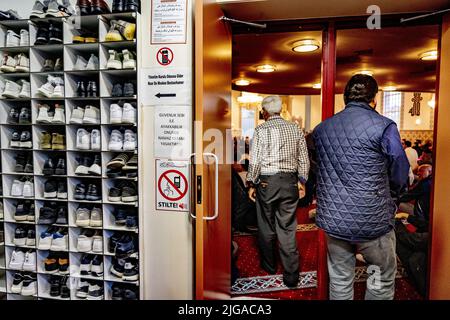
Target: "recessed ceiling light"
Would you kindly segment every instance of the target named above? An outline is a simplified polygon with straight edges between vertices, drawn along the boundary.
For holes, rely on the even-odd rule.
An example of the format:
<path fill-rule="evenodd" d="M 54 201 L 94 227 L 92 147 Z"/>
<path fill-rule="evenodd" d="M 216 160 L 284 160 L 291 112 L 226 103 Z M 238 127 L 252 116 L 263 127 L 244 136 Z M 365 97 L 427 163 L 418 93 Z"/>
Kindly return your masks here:
<path fill-rule="evenodd" d="M 398 89 L 394 86 L 387 86 L 382 89 L 384 91 L 395 91 Z"/>
<path fill-rule="evenodd" d="M 317 40 L 311 39 L 304 39 L 302 40 L 301 40 L 294 42 L 292 50 L 296 52 L 304 53 L 307 52 L 311 52 L 315 51 L 320 48 L 320 44 Z"/>
<path fill-rule="evenodd" d="M 317 83 L 313 85 L 312 88 L 315 89 L 321 89 L 321 83 Z"/>
<path fill-rule="evenodd" d="M 437 60 L 438 56 L 438 52 L 437 50 L 433 50 L 431 51 L 425 52 L 421 54 L 420 54 L 419 58 L 424 61 L 430 61 Z"/>
<path fill-rule="evenodd" d="M 373 74 L 373 71 L 367 70 L 362 70 L 355 72 L 354 75 L 361 74 L 366 75 L 373 76 L 374 72 Z"/>
<path fill-rule="evenodd" d="M 234 82 L 236 84 L 234 85 L 241 86 L 246 86 L 250 85 L 251 81 L 250 81 L 246 79 L 239 79 Z"/>
<path fill-rule="evenodd" d="M 261 65 L 257 66 L 256 71 L 262 73 L 268 73 L 273 72 L 277 69 L 276 68 L 274 65 L 264 64 L 266 65 Z"/>

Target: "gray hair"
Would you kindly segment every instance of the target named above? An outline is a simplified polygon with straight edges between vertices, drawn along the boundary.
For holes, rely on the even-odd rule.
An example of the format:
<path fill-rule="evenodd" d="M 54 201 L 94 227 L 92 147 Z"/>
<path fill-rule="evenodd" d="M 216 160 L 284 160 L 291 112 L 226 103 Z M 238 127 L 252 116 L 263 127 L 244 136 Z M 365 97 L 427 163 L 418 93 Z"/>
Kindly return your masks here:
<path fill-rule="evenodd" d="M 280 113 L 282 108 L 282 102 L 280 97 L 275 95 L 273 96 L 269 96 L 263 99 L 262 104 L 262 108 L 271 115 Z"/>

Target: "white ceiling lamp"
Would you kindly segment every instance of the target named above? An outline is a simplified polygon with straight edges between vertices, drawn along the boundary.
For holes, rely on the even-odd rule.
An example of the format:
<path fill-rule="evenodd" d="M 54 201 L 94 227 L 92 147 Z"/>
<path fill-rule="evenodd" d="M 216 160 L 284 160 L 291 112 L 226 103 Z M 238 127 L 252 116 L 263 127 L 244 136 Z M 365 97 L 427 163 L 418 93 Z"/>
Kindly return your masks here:
<path fill-rule="evenodd" d="M 256 67 L 256 71 L 262 73 L 270 73 L 275 71 L 276 69 L 277 68 L 273 65 L 266 64 L 264 65 L 260 65 Z"/>
<path fill-rule="evenodd" d="M 393 86 L 387 86 L 382 89 L 384 91 L 396 91 L 397 89 L 397 87 Z"/>
<path fill-rule="evenodd" d="M 421 54 L 420 54 L 419 58 L 423 61 L 432 61 L 437 60 L 438 56 L 438 51 L 436 50 L 431 50 L 433 51 L 428 51 Z"/>
<path fill-rule="evenodd" d="M 321 83 L 317 83 L 313 85 L 312 88 L 315 89 L 321 89 Z"/>
<path fill-rule="evenodd" d="M 374 72 L 373 74 L 373 71 L 367 70 L 362 70 L 355 72 L 354 75 L 360 74 L 365 75 L 373 76 Z"/>
<path fill-rule="evenodd" d="M 431 99 L 428 102 L 428 106 L 433 109 L 435 108 L 436 103 L 435 98 L 435 94 L 433 94 Z"/>
<path fill-rule="evenodd" d="M 237 100 L 240 103 L 247 103 L 245 104 L 254 103 L 261 103 L 263 99 L 263 97 L 258 95 L 258 94 L 246 92 L 242 92 L 241 94 L 242 95 L 238 97 Z"/>
<path fill-rule="evenodd" d="M 234 82 L 236 84 L 234 85 L 241 86 L 246 86 L 250 85 L 251 81 L 250 81 L 246 79 L 239 79 Z"/>
<path fill-rule="evenodd" d="M 302 53 L 311 52 L 318 50 L 320 48 L 320 44 L 317 40 L 311 39 L 302 39 L 304 40 L 300 40 L 293 43 L 293 47 L 292 49 L 293 51 Z"/>

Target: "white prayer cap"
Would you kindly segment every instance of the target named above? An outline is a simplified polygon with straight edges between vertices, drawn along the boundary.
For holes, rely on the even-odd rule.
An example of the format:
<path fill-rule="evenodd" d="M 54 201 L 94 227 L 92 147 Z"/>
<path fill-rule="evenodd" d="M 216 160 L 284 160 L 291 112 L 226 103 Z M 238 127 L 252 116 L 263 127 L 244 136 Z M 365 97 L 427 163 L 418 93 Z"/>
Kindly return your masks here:
<path fill-rule="evenodd" d="M 264 98 L 262 102 L 262 106 L 264 110 L 265 110 L 271 115 L 276 114 L 281 112 L 282 106 L 282 102 L 280 97 L 278 96 L 269 96 L 265 98 Z"/>

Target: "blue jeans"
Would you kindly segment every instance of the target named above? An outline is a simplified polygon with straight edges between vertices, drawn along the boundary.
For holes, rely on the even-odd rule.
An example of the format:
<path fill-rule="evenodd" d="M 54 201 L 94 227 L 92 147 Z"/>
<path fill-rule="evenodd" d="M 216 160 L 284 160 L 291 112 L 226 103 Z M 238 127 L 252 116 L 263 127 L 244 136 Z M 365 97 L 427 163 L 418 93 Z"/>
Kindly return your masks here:
<path fill-rule="evenodd" d="M 395 230 L 391 230 L 390 232 L 376 239 L 365 242 L 351 242 L 331 237 L 327 234 L 328 253 L 329 289 L 330 300 L 352 300 L 354 296 L 354 288 L 355 266 L 356 261 L 355 254 L 355 250 L 362 254 L 367 263 L 369 276 L 367 280 L 367 286 L 365 296 L 365 300 L 393 300 L 395 291 L 395 278 L 397 271 Z"/>

